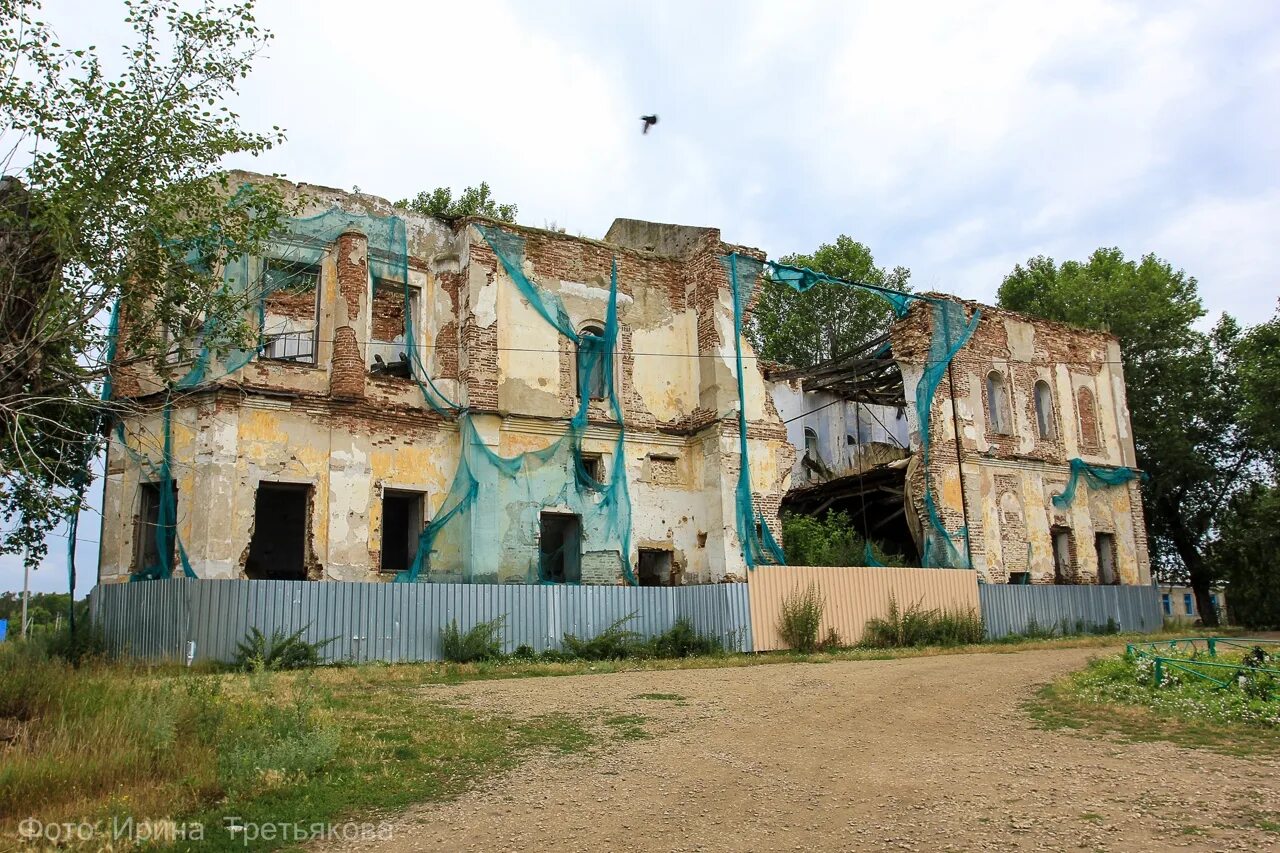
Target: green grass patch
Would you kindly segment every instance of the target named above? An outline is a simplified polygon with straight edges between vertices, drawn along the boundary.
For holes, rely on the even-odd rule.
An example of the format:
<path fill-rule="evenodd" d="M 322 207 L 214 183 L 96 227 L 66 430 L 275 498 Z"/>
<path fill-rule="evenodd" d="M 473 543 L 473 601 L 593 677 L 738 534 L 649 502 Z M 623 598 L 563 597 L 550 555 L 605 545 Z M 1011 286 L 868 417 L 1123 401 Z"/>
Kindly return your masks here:
<path fill-rule="evenodd" d="M 676 693 L 642 693 L 632 697 L 634 699 L 658 701 L 672 701 L 679 702 L 684 701 L 686 697 Z"/>
<path fill-rule="evenodd" d="M 615 738 L 621 740 L 642 740 L 651 738 L 653 736 L 643 727 L 648 718 L 637 714 L 624 714 L 607 717 L 602 722 L 612 730 Z"/>
<path fill-rule="evenodd" d="M 452 798 L 483 778 L 513 767 L 534 752 L 576 752 L 592 746 L 597 740 L 577 719 L 551 715 L 522 720 L 479 715 L 422 698 L 420 673 L 409 667 L 328 668 L 308 671 L 219 674 L 89 663 L 77 669 L 45 656 L 29 646 L 15 643 L 0 647 L 0 723 L 17 731 L 0 764 L 0 837 L 17 838 L 18 821 L 32 816 L 43 823 L 169 818 L 205 826 L 201 849 L 267 850 L 288 844 L 277 837 L 246 841 L 225 831 L 225 817 L 235 816 L 245 823 L 312 825 L 319 822 L 376 821 L 415 803 Z"/>
<path fill-rule="evenodd" d="M 1280 698 L 1260 696 L 1243 667 L 1238 677 L 1233 670 L 1199 667 L 1227 684 L 1223 687 L 1180 670 L 1172 670 L 1158 687 L 1154 684 L 1150 659 L 1118 655 L 1091 662 L 1085 669 L 1063 677 L 1042 688 L 1025 707 L 1032 718 L 1043 728 L 1104 732 L 1131 742 L 1169 741 L 1183 746 L 1207 749 L 1233 755 L 1280 754 Z M 1213 662 L 1237 664 L 1233 657 L 1220 655 Z M 1195 668 L 1196 658 L 1187 658 L 1186 665 Z"/>

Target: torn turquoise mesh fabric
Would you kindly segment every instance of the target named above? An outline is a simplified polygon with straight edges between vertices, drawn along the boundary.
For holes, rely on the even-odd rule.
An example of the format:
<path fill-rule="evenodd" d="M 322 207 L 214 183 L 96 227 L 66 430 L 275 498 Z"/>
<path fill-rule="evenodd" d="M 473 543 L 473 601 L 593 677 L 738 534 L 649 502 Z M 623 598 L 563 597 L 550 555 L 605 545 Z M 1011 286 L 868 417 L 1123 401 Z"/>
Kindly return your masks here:
<path fill-rule="evenodd" d="M 763 261 L 734 253 L 720 259 L 729 277 L 733 299 L 735 360 L 739 438 L 739 470 L 735 496 L 735 518 L 737 535 L 743 548 L 744 559 L 749 569 L 764 564 L 785 564 L 785 554 L 774 538 L 762 513 L 756 511 L 751 484 L 742 347 L 745 308 L 750 302 L 754 287 L 763 270 Z"/>
<path fill-rule="evenodd" d="M 864 560 L 866 566 L 875 567 L 884 567 L 884 564 L 875 557 L 869 540 L 864 542 Z"/>
<path fill-rule="evenodd" d="M 263 353 L 274 330 L 268 328 L 268 300 L 275 294 L 315 292 L 319 266 L 343 232 L 356 231 L 367 237 L 367 261 L 372 299 L 374 290 L 380 285 L 396 287 L 404 295 L 404 337 L 390 344 L 401 346 L 410 365 L 408 373 L 432 411 L 454 419 L 461 408 L 435 385 L 424 363 L 410 305 L 409 265 L 406 226 L 399 217 L 361 214 L 334 209 L 315 216 L 291 219 L 282 233 L 270 243 L 265 259 L 236 256 L 224 261 L 221 287 L 234 309 L 248 314 L 257 342 L 252 348 L 230 346 L 233 330 L 242 318 L 211 315 L 203 319 L 188 360 L 179 360 L 162 408 L 164 429 L 163 446 L 159 460 L 139 448 L 129 446 L 121 423 L 115 429 L 121 447 L 139 464 L 148 479 L 159 487 L 161 499 L 157 538 L 172 537 L 173 547 L 159 547 L 160 564 L 140 567 L 133 579 L 171 576 L 174 569 L 170 555 L 176 550 L 184 574 L 194 577 L 183 543 L 177 533 L 177 506 L 172 453 L 172 397 L 175 392 L 186 392 L 234 373 Z M 217 256 L 216 234 L 208 244 L 175 248 L 175 261 L 207 269 L 208 258 Z M 316 323 L 313 318 L 309 329 L 293 333 L 313 362 L 318 348 Z M 118 311 L 114 311 L 108 338 L 108 364 L 114 360 L 118 327 Z M 110 376 L 104 384 L 104 399 L 109 398 L 113 390 Z"/>
<path fill-rule="evenodd" d="M 476 225 L 518 291 L 540 316 L 576 347 L 579 402 L 566 430 L 543 448 L 510 457 L 501 456 L 489 447 L 469 412 L 459 416 L 459 462 L 450 489 L 435 518 L 422 531 L 413 565 L 395 579 L 401 583 L 421 580 L 498 581 L 501 566 L 503 579 L 512 579 L 515 568 L 527 583 L 581 582 L 583 577 L 560 575 L 558 553 L 527 547 L 532 531 L 538 530 L 544 510 L 579 516 L 584 556 L 604 555 L 601 559 L 616 560 L 627 584 L 637 583 L 631 568 L 631 504 L 625 468 L 623 412 L 615 388 L 618 321 L 617 311 L 618 271 L 616 258 L 611 266 L 608 307 L 602 335 L 576 331 L 558 295 L 539 287 L 524 273 L 525 241 L 522 236 L 493 226 Z M 614 431 L 611 463 L 602 483 L 593 477 L 584 460 L 583 445 L 593 407 L 598 422 L 603 407 L 611 424 L 592 428 Z"/>
<path fill-rule="evenodd" d="M 930 528 L 924 532 L 921 562 L 924 567 L 971 568 L 968 552 L 968 530 L 963 525 L 954 535 L 948 530 L 937 508 L 929 465 L 932 445 L 931 416 L 934 396 L 955 355 L 971 336 L 978 325 L 981 313 L 976 310 L 971 318 L 966 318 L 963 306 L 948 300 L 928 299 L 932 313 L 932 329 L 930 343 L 922 376 L 916 387 L 915 405 L 921 444 L 921 465 L 923 473 L 923 501 Z M 964 541 L 963 552 L 957 545 L 957 538 Z"/>
<path fill-rule="evenodd" d="M 750 485 L 750 462 L 747 450 L 745 412 L 742 405 L 743 387 L 741 347 L 743 310 L 750 302 L 755 282 L 766 268 L 773 280 L 802 292 L 819 283 L 834 283 L 875 293 L 888 300 L 898 318 L 904 316 L 914 301 L 926 301 L 932 309 L 932 333 L 923 375 L 916 387 L 915 408 L 921 436 L 921 460 L 924 473 L 924 505 L 929 528 L 924 533 L 921 560 L 922 566 L 969 568 L 967 528 L 962 527 L 952 534 L 937 508 L 929 465 L 931 450 L 931 416 L 934 397 L 952 359 L 977 328 L 979 312 L 966 318 L 963 306 L 955 302 L 896 291 L 879 286 L 846 281 L 804 268 L 770 262 L 763 262 L 735 253 L 721 259 L 729 275 L 734 306 L 738 381 L 741 465 L 736 496 L 739 535 L 744 544 L 744 555 L 749 568 L 768 562 L 785 563 L 781 550 L 765 552 L 754 532 L 756 519 L 767 532 L 761 515 L 756 512 Z M 876 565 L 868 542 L 865 553 L 869 565 Z M 958 539 L 964 542 L 963 551 L 957 544 Z"/>
<path fill-rule="evenodd" d="M 1079 458 L 1072 458 L 1070 462 L 1070 477 L 1067 485 L 1062 493 L 1053 496 L 1052 503 L 1059 508 L 1067 508 L 1073 502 L 1079 483 L 1082 479 L 1090 488 L 1099 489 L 1124 485 L 1146 475 L 1132 468 L 1121 466 L 1098 466 L 1092 465 Z"/>
<path fill-rule="evenodd" d="M 798 292 L 805 292 L 818 284 L 827 283 L 853 287 L 875 293 L 888 301 L 898 317 L 904 317 L 912 301 L 921 297 L 877 285 L 850 282 L 803 267 L 794 266 L 773 262 L 768 262 L 771 280 L 787 285 Z"/>

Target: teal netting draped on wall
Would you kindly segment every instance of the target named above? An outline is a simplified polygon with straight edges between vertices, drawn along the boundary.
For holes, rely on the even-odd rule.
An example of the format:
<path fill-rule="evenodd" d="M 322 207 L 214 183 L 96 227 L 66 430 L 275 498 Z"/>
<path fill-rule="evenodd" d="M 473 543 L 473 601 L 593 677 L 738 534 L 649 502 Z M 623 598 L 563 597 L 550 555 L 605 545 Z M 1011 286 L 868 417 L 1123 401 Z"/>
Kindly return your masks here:
<path fill-rule="evenodd" d="M 161 413 L 163 429 L 159 460 L 144 451 L 141 439 L 132 447 L 121 422 L 114 429 L 120 444 L 160 492 L 159 519 L 155 529 L 158 563 L 139 567 L 132 580 L 172 576 L 175 550 L 185 575 L 195 576 L 177 531 L 172 425 L 173 402 L 176 396 L 238 371 L 267 348 L 268 302 L 273 295 L 312 294 L 319 283 L 318 267 L 340 234 L 355 230 L 367 236 L 371 300 L 377 287 L 400 286 L 404 297 L 404 338 L 393 343 L 404 348 L 405 374 L 417 384 L 428 407 L 457 426 L 460 460 L 443 503 L 421 533 L 412 565 L 395 579 L 407 582 L 433 578 L 466 581 L 497 581 L 500 567 L 506 580 L 518 571 L 526 582 L 549 582 L 549 555 L 518 544 L 538 527 L 541 511 L 550 508 L 580 516 L 582 537 L 592 555 L 612 555 L 627 583 L 636 583 L 630 564 L 631 505 L 625 469 L 623 412 L 615 388 L 618 274 L 616 258 L 612 265 L 606 322 L 600 335 L 575 330 L 558 296 L 540 288 L 524 274 L 524 238 L 503 228 L 476 225 L 519 292 L 557 332 L 575 344 L 582 393 L 564 432 L 542 449 L 505 458 L 489 447 L 469 412 L 444 393 L 432 379 L 423 358 L 411 308 L 406 227 L 400 217 L 353 214 L 336 209 L 313 217 L 295 219 L 273 244 L 267 258 L 238 257 L 225 266 L 222 286 L 253 313 L 259 337 L 255 349 L 216 349 L 223 324 L 216 316 L 204 319 L 192 358 L 169 383 Z M 613 456 L 609 471 L 598 482 L 584 459 L 583 447 L 594 398 L 598 398 L 595 429 L 613 433 Z M 315 361 L 317 330 L 313 327 L 284 335 L 297 337 L 297 357 Z M 115 359 L 119 311 L 113 313 L 108 339 L 108 363 Z M 102 391 L 105 400 L 113 393 L 109 375 Z M 607 414 L 608 426 L 600 426 L 600 406 Z M 196 262 L 196 252 L 180 260 Z"/>
<path fill-rule="evenodd" d="M 398 288 L 404 299 L 404 334 L 393 346 L 403 348 L 402 374 L 416 383 L 428 408 L 457 425 L 458 465 L 443 501 L 421 533 L 413 562 L 396 580 L 493 581 L 520 577 L 527 582 L 578 581 L 551 575 L 553 558 L 530 543 L 544 509 L 579 515 L 585 557 L 614 560 L 627 582 L 636 583 L 630 564 L 631 504 L 625 468 L 625 424 L 616 386 L 618 266 L 615 258 L 611 268 L 607 317 L 601 335 L 576 330 L 558 294 L 541 288 L 524 273 L 525 242 L 521 234 L 493 225 L 475 225 L 523 299 L 577 351 L 579 401 L 563 432 L 540 449 L 505 458 L 494 450 L 471 413 L 443 392 L 430 375 L 414 325 L 405 223 L 399 217 L 356 214 L 336 210 L 297 220 L 272 244 L 268 258 L 236 258 L 224 267 L 222 287 L 239 298 L 256 323 L 258 346 L 244 350 L 218 346 L 225 324 L 213 316 L 205 318 L 192 356 L 169 382 L 161 414 L 162 438 L 158 461 L 145 452 L 140 439 L 131 447 L 122 424 L 115 426 L 120 444 L 159 488 L 158 564 L 138 568 L 134 580 L 171 576 L 175 551 L 185 575 L 195 577 L 177 528 L 171 409 L 175 398 L 238 370 L 283 338 L 295 337 L 297 359 L 316 359 L 316 326 L 268 331 L 268 304 L 275 296 L 314 295 L 321 263 L 341 233 L 354 230 L 367 236 L 371 303 L 378 288 Z M 925 475 L 924 501 L 929 523 L 923 554 L 923 565 L 968 566 L 966 555 L 956 543 L 967 531 L 949 532 L 936 508 L 928 467 L 932 400 L 950 361 L 979 322 L 956 303 L 835 279 L 803 268 L 762 261 L 735 253 L 722 258 L 733 296 L 740 467 L 735 493 L 736 528 L 748 567 L 786 561 L 752 494 L 742 346 L 744 311 L 763 272 L 801 292 L 819 283 L 834 282 L 876 293 L 887 300 L 900 318 L 914 301 L 927 300 L 933 313 L 933 333 L 923 377 L 915 389 Z M 590 426 L 596 441 L 611 441 L 614 455 L 600 482 L 584 459 L 583 444 Z M 118 319 L 114 314 L 108 342 L 109 361 L 114 355 Z M 103 387 L 104 400 L 113 392 L 109 376 Z M 867 564 L 876 564 L 868 546 Z"/>
<path fill-rule="evenodd" d="M 1070 462 L 1070 477 L 1067 485 L 1062 493 L 1053 496 L 1052 503 L 1056 506 L 1064 509 L 1071 505 L 1077 492 L 1079 482 L 1083 480 L 1090 488 L 1099 489 L 1124 485 L 1146 474 L 1129 467 L 1094 466 L 1079 458 L 1072 458 Z"/>

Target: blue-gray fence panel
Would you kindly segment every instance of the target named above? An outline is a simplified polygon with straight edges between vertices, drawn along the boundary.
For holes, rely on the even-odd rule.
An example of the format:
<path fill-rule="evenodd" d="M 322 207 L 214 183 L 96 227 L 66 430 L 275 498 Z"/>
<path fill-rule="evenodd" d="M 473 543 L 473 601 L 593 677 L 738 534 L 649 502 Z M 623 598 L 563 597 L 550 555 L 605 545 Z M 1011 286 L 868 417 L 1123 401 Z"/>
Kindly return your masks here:
<path fill-rule="evenodd" d="M 647 637 L 668 630 L 678 618 L 689 618 L 700 633 L 718 636 L 730 650 L 753 650 L 746 584 L 660 588 L 535 585 L 337 583 L 333 582 L 167 579 L 99 587 L 91 593 L 93 612 L 113 651 L 127 656 L 157 660 L 181 660 L 189 642 L 195 642 L 195 659 L 229 661 L 251 626 L 265 633 L 302 631 L 308 642 L 328 641 L 322 652 L 328 661 L 415 661 L 440 659 L 439 634 L 454 619 L 464 632 L 480 622 L 502 619 L 501 635 L 507 652 L 525 644 L 537 651 L 558 647 L 565 632 L 589 639 L 623 618 L 626 628 Z"/>
<path fill-rule="evenodd" d="M 90 610 L 94 622 L 101 627 L 113 651 L 121 655 L 151 660 L 182 660 L 192 622 L 191 601 L 197 582 L 189 579 L 174 579 L 161 582 L 135 583 L 97 586 L 91 593 Z"/>
<path fill-rule="evenodd" d="M 1086 627 L 1107 625 L 1111 619 L 1125 632 L 1151 632 L 1160 629 L 1163 620 L 1158 591 L 1150 586 L 1082 585 L 1078 586 L 981 584 L 978 589 L 982 617 L 987 636 L 992 639 L 1025 632 L 1033 622 L 1041 628 L 1061 629 L 1064 622 L 1073 630 L 1078 622 L 1083 622 Z"/>

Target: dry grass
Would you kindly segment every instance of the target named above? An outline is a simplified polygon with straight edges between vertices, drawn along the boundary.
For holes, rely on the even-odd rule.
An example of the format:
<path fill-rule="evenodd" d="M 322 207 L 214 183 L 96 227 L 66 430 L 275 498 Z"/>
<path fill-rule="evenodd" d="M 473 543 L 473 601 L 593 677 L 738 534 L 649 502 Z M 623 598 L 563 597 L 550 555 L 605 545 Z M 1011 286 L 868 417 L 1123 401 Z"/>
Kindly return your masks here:
<path fill-rule="evenodd" d="M 475 715 L 424 700 L 414 688 L 422 677 L 410 667 L 332 668 L 291 673 L 218 674 L 91 663 L 77 670 L 11 643 L 0 649 L 0 721 L 15 737 L 0 746 L 0 838 L 15 839 L 19 820 L 33 816 L 44 824 L 126 818 L 196 820 L 209 827 L 202 849 L 244 849 L 222 830 L 224 814 L 255 821 L 312 823 L 366 816 L 423 801 L 454 796 L 479 778 L 511 767 L 532 750 L 584 748 L 593 740 L 579 720 L 537 717 L 525 720 Z"/>

